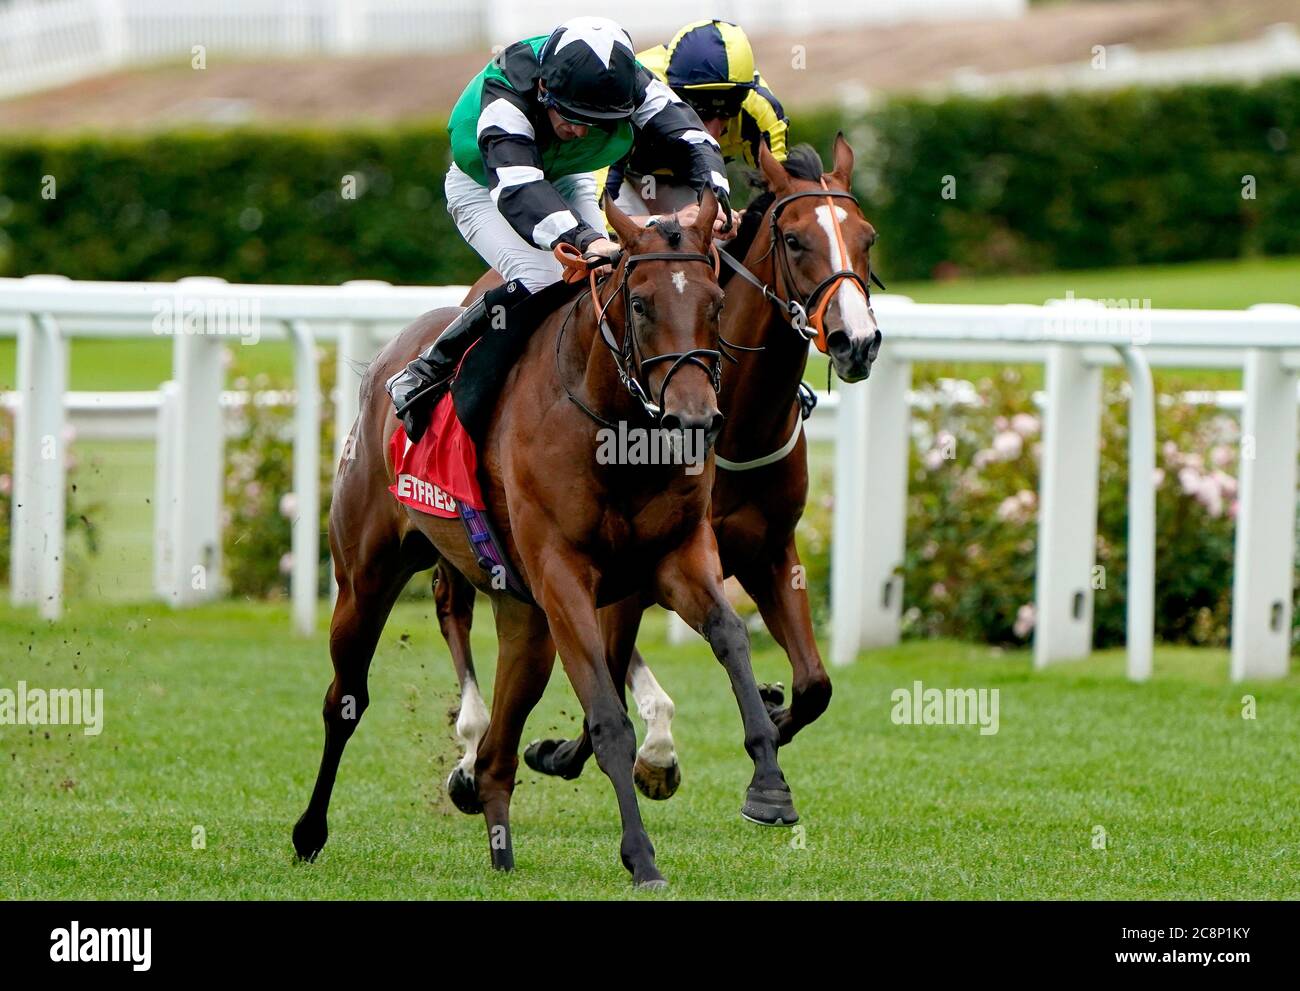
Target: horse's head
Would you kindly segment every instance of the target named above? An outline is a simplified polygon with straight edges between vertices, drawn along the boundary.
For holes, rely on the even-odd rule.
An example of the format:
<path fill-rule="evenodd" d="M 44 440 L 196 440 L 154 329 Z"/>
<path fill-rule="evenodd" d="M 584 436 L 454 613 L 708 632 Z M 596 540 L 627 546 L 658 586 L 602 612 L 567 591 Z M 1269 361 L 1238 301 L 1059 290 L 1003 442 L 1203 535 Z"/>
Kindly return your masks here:
<path fill-rule="evenodd" d="M 839 377 L 848 383 L 866 379 L 881 344 L 881 335 L 870 304 L 870 250 L 878 235 L 850 194 L 854 152 L 840 133 L 835 140 L 833 171 L 824 173 L 815 153 L 794 157 L 783 167 L 763 144 L 760 148 L 760 169 L 775 199 L 771 223 L 778 292 L 790 302 L 799 304 L 806 313 L 809 335 L 816 331 L 815 344 L 830 358 Z"/>
<path fill-rule="evenodd" d="M 724 296 L 717 283 L 712 234 L 719 203 L 711 190 L 705 190 L 696 222 L 686 227 L 671 219 L 641 228 L 609 201 L 605 212 L 623 247 L 622 260 L 614 277 L 623 287 L 610 301 L 609 320 L 615 328 L 622 319 L 625 336 L 621 346 L 630 359 L 628 370 L 639 379 L 650 405 L 660 410 L 659 426 L 672 431 L 700 431 L 710 447 L 724 423 L 717 396 L 722 360 L 719 350 L 719 318 Z"/>

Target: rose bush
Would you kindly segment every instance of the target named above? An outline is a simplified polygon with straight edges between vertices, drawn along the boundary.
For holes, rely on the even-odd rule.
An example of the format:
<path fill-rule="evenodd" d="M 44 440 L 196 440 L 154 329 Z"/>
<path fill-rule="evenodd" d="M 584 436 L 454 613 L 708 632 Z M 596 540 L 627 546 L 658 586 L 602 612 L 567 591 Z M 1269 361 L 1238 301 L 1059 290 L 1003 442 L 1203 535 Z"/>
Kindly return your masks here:
<path fill-rule="evenodd" d="M 248 401 L 231 410 L 227 443 L 222 527 L 225 576 L 231 595 L 256 598 L 277 598 L 288 594 L 291 565 L 292 524 L 298 514 L 293 488 L 293 393 L 263 373 L 251 377 L 235 375 L 232 388 L 247 395 Z M 331 350 L 319 353 L 322 393 L 320 412 L 321 446 L 320 473 L 321 492 L 318 553 L 321 561 L 320 592 L 325 595 L 331 572 L 327 525 L 334 470 L 335 401 L 334 396 L 335 363 Z"/>
<path fill-rule="evenodd" d="M 942 636 L 1005 645 L 1025 645 L 1033 635 L 1041 420 L 1023 370 L 1009 367 L 971 382 L 918 367 L 912 418 L 904 582 L 904 633 L 908 636 Z M 1166 642 L 1224 646 L 1229 636 L 1240 429 L 1236 417 L 1213 405 L 1189 403 L 1177 397 L 1193 383 L 1163 374 L 1157 417 L 1156 635 Z M 1100 648 L 1124 643 L 1127 561 L 1127 384 L 1116 374 L 1105 379 L 1100 452 L 1094 643 Z M 800 538 L 816 615 L 825 619 L 829 587 L 829 536 L 832 514 L 830 465 L 821 462 L 816 471 Z"/>

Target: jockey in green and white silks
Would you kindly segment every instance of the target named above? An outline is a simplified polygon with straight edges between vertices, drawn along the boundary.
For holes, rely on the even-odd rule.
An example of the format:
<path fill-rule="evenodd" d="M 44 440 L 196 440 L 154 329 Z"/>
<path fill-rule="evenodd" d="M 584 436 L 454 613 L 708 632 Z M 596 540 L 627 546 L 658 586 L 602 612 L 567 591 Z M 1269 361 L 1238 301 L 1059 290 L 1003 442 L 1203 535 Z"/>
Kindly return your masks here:
<path fill-rule="evenodd" d="M 526 39 L 506 48 L 469 82 L 448 119 L 453 161 L 445 183 L 448 210 L 464 238 L 506 282 L 484 294 L 451 323 L 436 342 L 386 384 L 412 441 L 424 431 L 422 411 L 447 383 L 460 358 L 498 313 L 507 320 L 528 295 L 561 278 L 561 265 L 551 252 L 564 241 L 591 256 L 612 256 L 618 249 L 606 236 L 595 173 L 626 156 L 638 136 L 647 136 L 677 167 L 673 178 L 697 193 L 711 186 L 729 213 L 729 187 L 718 142 L 707 132 L 694 110 L 636 60 L 629 36 L 614 21 L 599 17 L 579 17 L 566 22 L 549 34 Z"/>

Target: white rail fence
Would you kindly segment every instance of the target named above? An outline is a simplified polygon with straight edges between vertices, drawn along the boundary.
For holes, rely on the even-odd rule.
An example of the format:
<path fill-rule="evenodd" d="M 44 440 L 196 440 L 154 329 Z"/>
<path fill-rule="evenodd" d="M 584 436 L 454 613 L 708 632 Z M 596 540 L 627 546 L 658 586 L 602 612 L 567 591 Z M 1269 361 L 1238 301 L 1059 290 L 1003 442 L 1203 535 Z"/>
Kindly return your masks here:
<path fill-rule="evenodd" d="M 1296 517 L 1297 387 L 1300 370 L 1300 307 L 1262 304 L 1247 311 L 1113 310 L 1078 301 L 1046 306 L 966 306 L 918 304 L 901 297 L 882 297 L 876 307 L 888 339 L 869 383 L 846 387 L 822 411 L 811 432 L 835 440 L 831 660 L 848 664 L 861 649 L 895 643 L 900 633 L 912 363 L 919 360 L 1041 362 L 1046 366 L 1038 528 L 1034 662 L 1037 667 L 1088 655 L 1091 646 L 1102 367 L 1122 364 L 1130 383 L 1128 672 L 1135 681 L 1150 677 L 1153 644 L 1155 408 L 1150 366 L 1244 368 L 1241 469 L 1234 569 L 1231 674 L 1234 679 L 1280 677 L 1289 670 Z M 158 415 L 155 583 L 158 594 L 180 607 L 220 595 L 219 511 L 223 469 L 221 348 L 256 330 L 258 336 L 294 342 L 296 385 L 292 599 L 295 628 L 314 631 L 318 606 L 319 400 L 317 342 L 338 342 L 337 444 L 341 450 L 357 411 L 358 369 L 401 327 L 427 309 L 459 303 L 464 287 L 398 288 L 371 282 L 332 287 L 240 286 L 203 278 L 171 284 L 75 283 L 55 275 L 0 280 L 0 334 L 16 334 L 19 340 L 12 543 L 12 599 L 54 619 L 61 615 L 65 473 L 62 445 L 69 339 L 84 337 L 149 337 L 162 325 L 173 334 L 173 380 L 164 385 Z"/>
<path fill-rule="evenodd" d="M 396 52 L 457 50 L 485 43 L 489 33 L 486 4 L 467 0 L 171 0 L 18 0 L 0 7 L 0 98 L 54 86 L 125 67 L 163 62 L 191 62 L 195 45 L 202 45 L 206 56 L 245 57 L 375 54 Z"/>
<path fill-rule="evenodd" d="M 191 61 L 193 45 L 203 45 L 207 54 L 237 57 L 351 55 L 454 50 L 510 43 L 522 37 L 550 30 L 562 20 L 597 9 L 587 0 L 447 0 L 12 0 L 0 3 L 0 98 L 57 85 L 132 65 Z M 875 0 L 870 4 L 844 4 L 836 0 L 810 0 L 796 8 L 766 0 L 728 0 L 716 15 L 736 20 L 755 32 L 855 23 L 963 17 L 1017 17 L 1025 11 L 1028 0 Z M 664 36 L 703 15 L 696 0 L 662 0 L 653 4 L 630 3 L 603 8 L 639 40 Z"/>
<path fill-rule="evenodd" d="M 931 88 L 936 94 L 954 90 L 977 96 L 991 96 L 1014 93 L 1117 89 L 1129 86 L 1165 86 L 1196 82 L 1227 81 L 1257 82 L 1275 76 L 1300 73 L 1300 34 L 1291 23 L 1278 23 L 1265 30 L 1259 38 L 1247 41 L 1164 50 L 1139 50 L 1129 44 L 1097 45 L 1088 61 L 984 75 L 973 69 L 958 70 L 944 86 Z"/>

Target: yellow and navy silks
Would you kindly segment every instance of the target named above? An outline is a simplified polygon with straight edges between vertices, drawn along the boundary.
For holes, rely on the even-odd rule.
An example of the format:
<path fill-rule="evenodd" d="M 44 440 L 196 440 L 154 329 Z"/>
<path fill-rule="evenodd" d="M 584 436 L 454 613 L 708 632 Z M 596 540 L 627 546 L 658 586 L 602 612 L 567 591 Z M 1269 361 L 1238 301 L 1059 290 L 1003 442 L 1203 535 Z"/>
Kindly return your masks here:
<path fill-rule="evenodd" d="M 703 20 L 684 26 L 668 44 L 648 49 L 637 55 L 637 62 L 683 97 L 695 90 L 722 90 L 742 87 L 748 90 L 738 114 L 731 118 L 720 141 L 722 155 L 727 162 L 738 160 L 756 168 L 760 141 L 766 140 L 773 155 L 781 162 L 786 158 L 788 121 L 782 106 L 755 68 L 752 50 L 741 28 L 724 21 Z M 616 198 L 626 170 L 636 175 L 669 174 L 672 170 L 655 159 L 655 148 L 648 142 L 638 142 L 629 155 L 609 168 L 596 173 L 598 188 L 605 187 L 611 199 Z"/>

